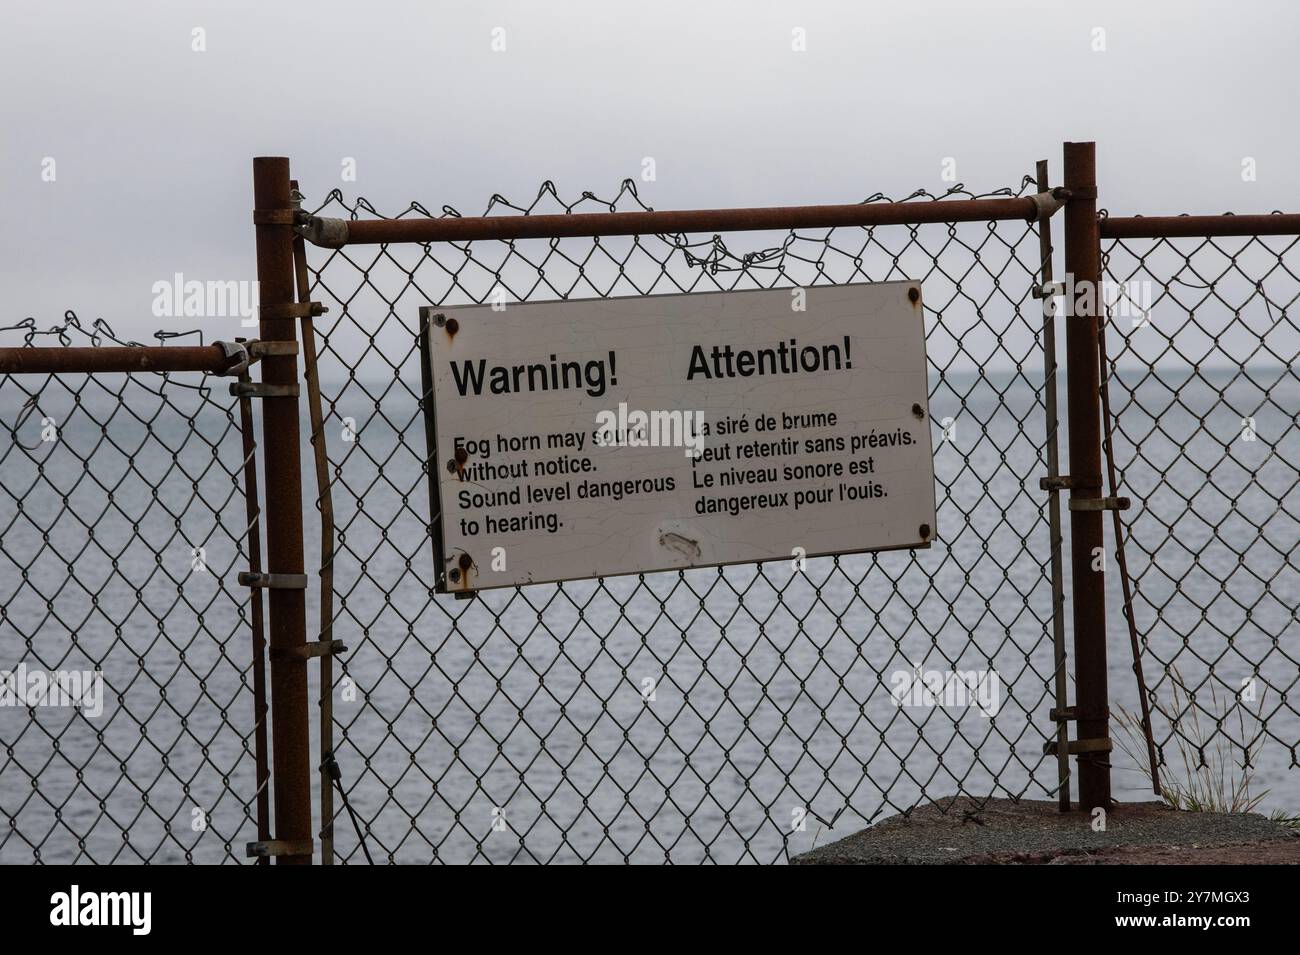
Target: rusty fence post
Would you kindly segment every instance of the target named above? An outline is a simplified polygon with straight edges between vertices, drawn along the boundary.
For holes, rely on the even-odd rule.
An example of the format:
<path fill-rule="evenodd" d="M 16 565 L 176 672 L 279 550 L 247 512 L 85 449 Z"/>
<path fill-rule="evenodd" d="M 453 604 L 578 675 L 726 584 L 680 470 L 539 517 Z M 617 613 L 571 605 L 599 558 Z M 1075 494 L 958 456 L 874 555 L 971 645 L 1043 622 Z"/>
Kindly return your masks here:
<path fill-rule="evenodd" d="M 1094 142 L 1064 143 L 1063 185 L 1071 194 L 1064 211 L 1064 257 L 1067 276 L 1066 359 L 1074 659 L 1075 669 L 1077 736 L 1071 747 L 1078 755 L 1079 809 L 1109 808 L 1111 794 L 1104 574 L 1101 562 L 1104 558 L 1101 461 L 1102 447 L 1099 386 L 1098 317 L 1101 308 L 1100 235 L 1098 218 Z"/>
<path fill-rule="evenodd" d="M 1054 663 L 1053 688 L 1056 707 L 1064 709 L 1068 704 L 1067 666 L 1064 612 L 1064 580 L 1059 484 L 1060 473 L 1059 460 L 1058 368 L 1056 336 L 1057 305 L 1051 289 L 1054 285 L 1053 268 L 1052 216 L 1044 213 L 1038 219 L 1042 314 L 1042 339 L 1044 362 L 1045 453 L 1049 494 L 1048 506 L 1051 555 L 1050 560 L 1052 591 L 1052 627 Z M 1062 813 L 1071 809 L 1068 751 L 1068 723 L 1057 717 L 1056 747 L 1058 762 L 1058 807 Z M 1050 192 L 1048 161 L 1039 160 L 1036 167 L 1036 186 L 1040 194 Z"/>
<path fill-rule="evenodd" d="M 254 728 L 257 829 L 259 842 L 271 841 L 270 781 L 268 727 L 269 710 L 266 697 L 266 653 L 264 607 L 261 592 L 255 588 L 251 592 L 250 622 L 252 633 L 252 656 L 255 723 Z M 241 446 L 244 455 L 243 470 L 247 525 L 246 536 L 250 574 L 261 574 L 261 511 L 252 405 L 250 397 L 241 397 L 238 401 L 240 418 Z M 243 383 L 252 383 L 246 367 L 238 378 Z M 264 857 L 257 860 L 258 865 L 268 865 L 271 859 Z M 244 339 L 235 339 L 242 344 Z"/>
<path fill-rule="evenodd" d="M 279 864 L 310 864 L 312 860 L 311 778 L 306 640 L 306 614 L 297 355 L 267 355 L 261 362 L 260 398 L 262 402 L 267 550 L 269 625 L 273 790 L 275 845 L 270 852 Z M 261 340 L 296 341 L 293 209 L 288 158 L 260 157 L 253 160 L 254 209 Z"/>

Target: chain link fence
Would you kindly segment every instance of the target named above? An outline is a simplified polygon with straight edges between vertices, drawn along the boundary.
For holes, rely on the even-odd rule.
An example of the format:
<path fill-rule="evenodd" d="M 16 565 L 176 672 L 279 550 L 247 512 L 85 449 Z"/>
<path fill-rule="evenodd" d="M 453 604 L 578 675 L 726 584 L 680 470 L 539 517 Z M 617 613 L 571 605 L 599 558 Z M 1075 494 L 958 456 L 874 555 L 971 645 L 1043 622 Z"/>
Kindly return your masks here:
<path fill-rule="evenodd" d="M 1232 779 L 1252 779 L 1250 795 L 1293 817 L 1299 807 L 1295 787 L 1300 719 L 1295 703 L 1300 661 L 1294 641 L 1300 590 L 1298 484 L 1300 480 L 1300 378 L 1300 328 L 1293 317 L 1300 292 L 1300 238 L 1293 236 L 1103 240 L 1103 265 L 1108 282 L 1107 331 L 1114 452 L 1124 493 L 1132 495 L 1136 507 L 1124 515 L 1126 553 L 1133 586 L 1133 613 L 1145 660 L 1162 773 L 1175 782 L 1198 778 L 1212 785 L 1222 766 Z"/>
<path fill-rule="evenodd" d="M 0 375 L 0 475 L 0 662 L 8 691 L 0 708 L 0 863 L 163 863 L 243 860 L 245 842 L 256 838 L 249 592 L 235 584 L 236 574 L 249 567 L 241 437 L 236 400 L 227 396 L 225 382 L 194 373 L 145 374 Z M 42 332 L 32 320 L 0 331 L 4 346 L 124 346 L 102 319 L 87 327 L 70 311 L 62 324 Z M 62 698 L 48 690 L 61 679 Z"/>
<path fill-rule="evenodd" d="M 1053 654 L 1046 426 L 1038 225 L 1005 221 L 806 230 L 707 237 L 668 235 L 309 248 L 310 295 L 331 309 L 315 322 L 334 535 L 332 637 L 347 644 L 332 686 L 334 745 L 351 820 L 334 820 L 334 854 L 343 861 L 452 862 L 773 862 L 938 796 L 1054 796 Z M 715 568 L 488 591 L 465 601 L 434 593 L 419 345 L 419 307 L 901 280 L 923 282 L 939 521 L 931 549 Z M 0 862 L 230 862 L 259 834 L 251 632 L 256 598 L 235 579 L 250 563 L 239 403 L 206 374 L 0 376 L 6 446 L 0 450 L 0 670 L 102 675 L 102 707 L 0 706 Z M 1123 492 L 1135 500 L 1123 523 L 1133 602 L 1164 772 L 1246 763 L 1256 789 L 1293 812 L 1297 744 L 1296 569 L 1300 329 L 1288 315 L 1299 291 L 1295 238 L 1104 240 L 1112 446 Z M 1001 692 L 992 708 L 897 705 L 895 686 L 919 672 L 991 671 Z M 493 196 L 485 215 L 645 210 L 629 181 L 611 198 L 562 198 L 549 182 L 525 205 Z M 29 322 L 0 331 L 1 345 L 124 344 L 102 320 L 87 328 L 72 313 L 48 332 Z M 1121 615 L 1110 614 L 1111 698 L 1125 708 L 1135 699 Z M 368 202 L 331 192 L 316 213 L 351 218 L 380 216 Z M 963 187 L 907 200 L 977 198 Z M 458 215 L 411 204 L 398 217 Z M 1029 178 L 987 197 L 1035 193 Z M 310 526 L 307 561 L 321 563 Z"/>
<path fill-rule="evenodd" d="M 1037 224 L 1016 221 L 836 229 L 689 239 L 684 235 L 437 243 L 310 250 L 312 297 L 331 309 L 317 325 L 338 544 L 333 568 L 337 607 L 332 635 L 349 645 L 335 697 L 336 743 L 346 791 L 377 857 L 394 861 L 586 861 L 775 862 L 879 816 L 943 794 L 1049 796 L 1056 788 L 1054 758 L 1044 765 L 1053 672 L 1047 497 L 1037 486 L 1046 471 L 1041 303 L 1032 297 L 1040 264 Z M 920 278 L 924 291 L 939 512 L 932 550 L 810 560 L 801 574 L 787 562 L 533 586 L 460 600 L 434 595 L 417 334 L 419 306 L 823 285 Z M 895 678 L 921 671 L 994 671 L 1002 682 L 998 711 L 895 706 Z M 493 196 L 485 215 L 645 210 L 630 180 L 608 201 L 589 193 L 564 201 L 549 182 L 524 206 Z M 335 191 L 315 213 L 342 218 L 380 215 L 364 198 L 350 201 Z M 336 827 L 336 852 L 344 862 L 361 858 L 347 825 Z M 918 191 L 908 199 L 974 199 L 960 185 L 941 197 Z M 991 196 L 1022 196 L 1036 191 L 1028 178 Z M 458 215 L 411 204 L 400 216 Z"/>

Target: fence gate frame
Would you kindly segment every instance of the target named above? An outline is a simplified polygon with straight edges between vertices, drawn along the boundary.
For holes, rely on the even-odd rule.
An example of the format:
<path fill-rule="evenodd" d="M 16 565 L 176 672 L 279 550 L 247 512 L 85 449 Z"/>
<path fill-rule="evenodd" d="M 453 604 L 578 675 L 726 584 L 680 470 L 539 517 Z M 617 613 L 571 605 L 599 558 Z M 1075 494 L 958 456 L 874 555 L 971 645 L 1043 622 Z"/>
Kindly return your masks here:
<path fill-rule="evenodd" d="M 1103 544 L 1102 511 L 1119 505 L 1101 496 L 1102 412 L 1100 397 L 1099 316 L 1100 249 L 1094 143 L 1065 143 L 1064 186 L 1048 188 L 1046 160 L 1038 164 L 1037 195 L 1012 198 L 727 209 L 363 220 L 318 217 L 298 208 L 298 194 L 285 157 L 262 157 L 254 160 L 259 279 L 263 304 L 276 317 L 303 317 L 305 330 L 321 306 L 309 300 L 301 242 L 332 250 L 358 245 L 753 231 L 1015 220 L 1038 223 L 1042 256 L 1035 295 L 1043 300 L 1044 387 L 1047 393 L 1046 449 L 1049 473 L 1043 480 L 1050 516 L 1055 656 L 1056 740 L 1043 748 L 1057 753 L 1060 809 L 1070 810 L 1068 753 L 1079 760 L 1079 809 L 1110 806 L 1109 720 L 1104 575 L 1091 570 L 1095 554 Z M 1061 293 L 1052 280 L 1051 217 L 1065 208 L 1065 268 L 1075 281 L 1065 333 L 1070 476 L 1058 475 L 1054 296 Z M 1067 706 L 1059 491 L 1069 490 L 1077 705 Z M 294 752 L 290 778 L 276 782 L 277 838 L 301 839 L 310 811 L 305 794 L 307 755 Z M 325 678 L 321 686 L 322 861 L 332 865 L 332 788 L 337 778 L 326 720 L 331 692 Z M 272 604 L 272 645 L 306 648 L 305 615 L 283 601 Z M 305 673 L 293 684 L 277 683 L 273 673 L 272 684 L 296 711 L 277 724 L 296 746 L 306 735 Z M 300 473 L 297 447 L 267 444 L 268 463 L 278 450 L 286 458 L 273 469 L 279 481 L 293 484 Z M 332 510 L 323 466 L 318 394 L 313 396 L 313 415 L 322 511 Z M 301 488 L 280 486 L 274 505 L 268 489 L 267 515 L 301 503 Z M 269 559 L 285 573 L 300 573 L 289 566 L 299 550 Z M 324 554 L 332 555 L 332 526 L 323 531 Z M 1078 720 L 1078 739 L 1068 740 L 1067 723 Z M 294 380 L 280 375 L 264 381 L 286 386 Z M 327 643 L 327 617 L 322 613 L 322 643 Z M 299 288 L 296 305 L 291 292 L 296 274 Z M 331 572 L 329 557 L 322 559 L 323 574 Z M 296 396 L 268 400 L 296 404 Z M 263 337 L 270 330 L 263 311 Z M 271 405 L 264 406 L 269 429 Z M 315 374 L 310 355 L 308 379 Z"/>
<path fill-rule="evenodd" d="M 268 586 L 269 575 L 261 572 L 260 510 L 251 399 L 258 394 L 258 387 L 251 382 L 248 368 L 272 355 L 297 356 L 297 342 L 274 342 L 237 338 L 232 342 L 219 341 L 204 346 L 148 346 L 139 344 L 83 347 L 0 347 L 0 375 L 121 374 L 130 375 L 187 372 L 236 378 L 229 386 L 230 394 L 238 399 L 242 453 L 241 471 L 244 482 L 247 550 L 250 570 L 238 573 L 238 585 L 250 587 L 250 642 L 253 686 L 256 825 L 258 841 L 248 846 L 248 855 L 267 865 L 276 847 L 272 835 L 270 788 L 280 766 L 273 775 L 270 765 L 272 758 L 267 736 L 267 721 L 270 711 L 266 695 L 266 648 L 261 588 Z M 306 576 L 301 576 L 301 587 L 306 588 Z M 310 864 L 310 852 L 302 860 Z"/>

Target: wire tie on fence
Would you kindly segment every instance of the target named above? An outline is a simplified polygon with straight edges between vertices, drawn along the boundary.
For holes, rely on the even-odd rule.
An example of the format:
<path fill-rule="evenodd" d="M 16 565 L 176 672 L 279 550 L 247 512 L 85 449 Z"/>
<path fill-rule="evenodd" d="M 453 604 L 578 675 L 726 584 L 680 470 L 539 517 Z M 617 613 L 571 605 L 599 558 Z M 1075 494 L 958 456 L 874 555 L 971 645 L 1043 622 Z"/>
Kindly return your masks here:
<path fill-rule="evenodd" d="M 246 855 L 250 858 L 266 858 L 280 856 L 311 856 L 314 852 L 314 840 L 271 840 L 260 842 L 251 842 L 246 844 Z"/>
<path fill-rule="evenodd" d="M 238 577 L 238 583 L 242 586 L 257 588 L 282 589 L 306 589 L 308 585 L 308 576 L 304 574 L 291 574 L 252 572 L 239 572 Z"/>
<path fill-rule="evenodd" d="M 298 383 L 288 384 L 269 384 L 261 382 L 241 382 L 232 382 L 228 388 L 231 395 L 237 397 L 255 397 L 259 398 L 278 397 L 299 397 L 299 387 Z"/>
<path fill-rule="evenodd" d="M 280 303 L 260 306 L 258 313 L 259 318 L 269 320 L 280 320 L 317 317 L 329 311 L 321 302 L 308 302 Z"/>
<path fill-rule="evenodd" d="M 1064 283 L 1058 282 L 1052 282 L 1033 286 L 1032 291 L 1032 297 L 1039 299 L 1045 299 L 1065 295 L 1065 287 Z"/>
<path fill-rule="evenodd" d="M 1128 510 L 1131 506 L 1131 500 L 1127 497 L 1121 496 L 1119 497 L 1082 498 L 1072 498 L 1069 502 L 1069 509 L 1073 511 L 1087 511 Z"/>

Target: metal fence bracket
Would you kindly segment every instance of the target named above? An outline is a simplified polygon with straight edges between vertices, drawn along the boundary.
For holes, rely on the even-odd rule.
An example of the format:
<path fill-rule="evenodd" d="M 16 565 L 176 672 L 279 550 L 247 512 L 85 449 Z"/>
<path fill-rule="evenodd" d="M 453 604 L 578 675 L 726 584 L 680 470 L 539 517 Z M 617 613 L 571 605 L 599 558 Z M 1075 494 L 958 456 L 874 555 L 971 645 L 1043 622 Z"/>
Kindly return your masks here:
<path fill-rule="evenodd" d="M 258 340 L 247 343 L 247 351 L 251 360 L 257 360 L 270 356 L 295 356 L 299 354 L 298 341 L 264 341 Z"/>
<path fill-rule="evenodd" d="M 282 589 L 306 589 L 308 585 L 308 576 L 304 574 L 279 574 L 252 572 L 240 572 L 238 576 L 238 583 L 242 586 L 257 588 Z"/>
<path fill-rule="evenodd" d="M 250 362 L 250 356 L 247 346 L 241 342 L 218 341 L 214 343 L 230 361 L 231 365 L 222 373 L 227 376 L 241 376 L 247 369 Z"/>
<path fill-rule="evenodd" d="M 1128 510 L 1131 506 L 1131 500 L 1127 497 L 1118 497 L 1080 498 L 1072 498 L 1069 502 L 1069 509 L 1073 511 L 1091 511 Z"/>
<path fill-rule="evenodd" d="M 299 393 L 299 384 L 269 384 L 262 382 L 233 382 L 229 387 L 231 395 L 237 397 L 261 398 L 274 397 L 297 397 Z"/>
<path fill-rule="evenodd" d="M 1032 201 L 1035 212 L 1033 218 L 1041 220 L 1049 218 L 1067 202 L 1071 195 L 1069 191 L 1062 186 L 1027 197 Z"/>
<path fill-rule="evenodd" d="M 254 209 L 252 214 L 254 225 L 295 225 L 298 219 L 299 213 L 293 209 Z"/>
<path fill-rule="evenodd" d="M 1100 476 L 1093 478 L 1078 478 L 1067 475 L 1041 477 L 1039 484 L 1040 489 L 1051 492 L 1058 492 L 1064 490 L 1082 489 L 1087 490 L 1101 490 L 1102 484 Z"/>
<path fill-rule="evenodd" d="M 296 302 L 260 305 L 258 312 L 259 319 L 280 320 L 317 317 L 328 312 L 328 308 L 319 302 Z"/>
<path fill-rule="evenodd" d="M 294 231 L 315 246 L 327 248 L 341 248 L 348 243 L 349 228 L 348 221 L 340 218 L 325 218 L 309 215 L 295 223 Z"/>
<path fill-rule="evenodd" d="M 250 858 L 269 858 L 279 856 L 311 856 L 314 852 L 314 840 L 271 840 L 246 843 L 246 855 Z"/>
<path fill-rule="evenodd" d="M 315 658 L 340 654 L 347 651 L 346 645 L 340 640 L 321 640 L 309 642 L 300 647 L 284 648 L 271 648 L 269 652 L 272 658 L 291 660 L 307 660 Z"/>
<path fill-rule="evenodd" d="M 1112 740 L 1108 738 L 1071 740 L 1066 749 L 1070 755 L 1075 755 L 1097 753 L 1104 753 L 1112 751 L 1113 745 Z M 1048 740 L 1043 743 L 1042 751 L 1044 755 L 1050 755 L 1056 752 L 1058 747 L 1056 740 Z"/>
<path fill-rule="evenodd" d="M 232 363 L 222 374 L 235 377 L 242 376 L 252 364 L 268 356 L 294 356 L 298 354 L 298 343 L 294 341 L 251 341 L 237 340 L 233 342 L 225 341 L 213 342 Z"/>

